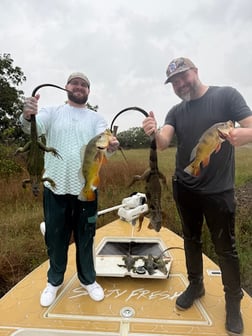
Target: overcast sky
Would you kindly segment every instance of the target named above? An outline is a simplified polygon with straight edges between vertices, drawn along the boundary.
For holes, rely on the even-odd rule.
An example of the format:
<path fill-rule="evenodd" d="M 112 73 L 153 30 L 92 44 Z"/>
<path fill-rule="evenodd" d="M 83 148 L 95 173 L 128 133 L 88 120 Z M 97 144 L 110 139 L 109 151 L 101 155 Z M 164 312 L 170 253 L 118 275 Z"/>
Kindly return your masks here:
<path fill-rule="evenodd" d="M 0 53 L 10 53 L 15 65 L 21 67 L 27 79 L 22 88 L 26 96 L 30 96 L 33 89 L 42 83 L 51 83 L 64 86 L 69 73 L 76 71 L 82 71 L 90 78 L 91 84 L 90 104 L 99 106 L 99 112 L 103 114 L 110 125 L 115 114 L 126 107 L 135 106 L 154 111 L 159 125 L 163 124 L 166 113 L 173 104 L 179 102 L 170 85 L 164 85 L 166 67 L 173 58 L 181 56 L 189 57 L 198 67 L 201 80 L 208 85 L 228 85 L 236 87 L 243 95 L 250 107 L 252 106 L 252 0 L 181 0 L 177 1 L 165 0 L 14 0 L 0 0 Z M 53 88 L 44 88 L 40 90 L 41 96 L 40 105 L 52 105 L 64 103 L 66 96 L 64 92 Z M 142 126 L 143 115 L 133 111 L 118 118 L 116 123 L 121 131 L 128 128 Z"/>

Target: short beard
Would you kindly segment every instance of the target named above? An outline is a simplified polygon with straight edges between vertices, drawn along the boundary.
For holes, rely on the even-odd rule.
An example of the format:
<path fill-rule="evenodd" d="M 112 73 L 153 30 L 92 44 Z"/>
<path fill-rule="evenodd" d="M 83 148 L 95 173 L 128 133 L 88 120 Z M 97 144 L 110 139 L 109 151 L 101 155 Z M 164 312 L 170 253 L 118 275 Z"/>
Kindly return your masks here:
<path fill-rule="evenodd" d="M 189 92 L 190 93 L 182 94 L 181 93 L 180 98 L 184 101 L 189 102 L 191 99 L 191 93 Z"/>
<path fill-rule="evenodd" d="M 197 81 L 195 82 L 190 85 L 190 89 L 189 92 L 188 92 L 184 94 L 183 93 L 179 94 L 178 95 L 182 100 L 188 102 L 197 98 L 197 95 L 198 89 L 200 85 L 201 84 Z"/>
<path fill-rule="evenodd" d="M 68 92 L 68 99 L 76 104 L 82 105 L 86 103 L 88 99 L 88 96 L 87 95 L 83 97 L 76 97 L 72 92 Z"/>

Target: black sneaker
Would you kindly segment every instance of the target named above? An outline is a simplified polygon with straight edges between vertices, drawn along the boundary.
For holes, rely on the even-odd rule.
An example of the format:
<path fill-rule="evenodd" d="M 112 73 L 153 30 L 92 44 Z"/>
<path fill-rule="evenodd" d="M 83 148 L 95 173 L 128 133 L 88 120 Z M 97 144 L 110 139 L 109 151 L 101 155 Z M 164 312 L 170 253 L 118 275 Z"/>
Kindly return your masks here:
<path fill-rule="evenodd" d="M 180 310 L 185 310 L 191 307 L 196 299 L 197 299 L 205 295 L 205 291 L 203 283 L 193 284 L 195 283 L 190 283 L 186 290 L 177 298 L 176 303 L 176 308 Z"/>

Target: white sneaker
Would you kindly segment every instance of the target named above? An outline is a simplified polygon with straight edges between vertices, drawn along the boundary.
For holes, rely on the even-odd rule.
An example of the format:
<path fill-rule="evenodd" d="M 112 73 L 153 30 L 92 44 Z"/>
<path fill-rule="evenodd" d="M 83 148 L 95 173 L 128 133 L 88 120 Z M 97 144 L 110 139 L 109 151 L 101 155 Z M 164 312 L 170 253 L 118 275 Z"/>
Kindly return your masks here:
<path fill-rule="evenodd" d="M 46 232 L 45 226 L 45 222 L 41 222 L 40 225 L 40 230 L 43 236 L 45 236 L 45 230 Z"/>
<path fill-rule="evenodd" d="M 62 285 L 56 286 L 54 286 L 49 283 L 48 283 L 46 287 L 43 291 L 40 298 L 40 302 L 41 306 L 46 307 L 50 306 L 54 301 L 56 297 L 57 293 L 59 289 Z"/>
<path fill-rule="evenodd" d="M 81 283 L 81 285 L 88 293 L 91 298 L 95 301 L 100 301 L 104 299 L 104 292 L 101 286 L 95 281 L 94 283 L 89 285 L 85 285 Z"/>

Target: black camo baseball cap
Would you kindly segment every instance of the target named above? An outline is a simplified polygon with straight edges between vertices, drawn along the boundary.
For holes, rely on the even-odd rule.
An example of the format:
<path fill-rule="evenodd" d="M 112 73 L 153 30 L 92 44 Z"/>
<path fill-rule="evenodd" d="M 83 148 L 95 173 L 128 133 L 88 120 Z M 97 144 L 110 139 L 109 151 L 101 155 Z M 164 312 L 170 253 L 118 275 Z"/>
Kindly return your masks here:
<path fill-rule="evenodd" d="M 174 59 L 170 62 L 166 71 L 167 78 L 165 82 L 166 85 L 169 81 L 170 82 L 171 77 L 172 77 L 177 74 L 188 70 L 196 67 L 193 62 L 189 59 L 184 57 L 181 57 Z"/>

